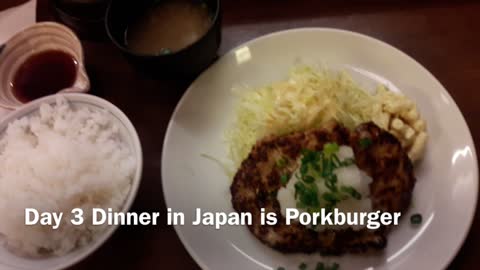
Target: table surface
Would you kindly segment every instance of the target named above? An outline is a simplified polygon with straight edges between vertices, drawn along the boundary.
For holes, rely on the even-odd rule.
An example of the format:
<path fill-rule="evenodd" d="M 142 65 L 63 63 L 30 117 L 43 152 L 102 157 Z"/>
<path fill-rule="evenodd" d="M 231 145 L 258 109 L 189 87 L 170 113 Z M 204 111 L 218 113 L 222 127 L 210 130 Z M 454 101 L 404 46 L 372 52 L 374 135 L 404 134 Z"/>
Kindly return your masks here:
<path fill-rule="evenodd" d="M 452 95 L 466 119 L 475 141 L 480 141 L 480 123 L 476 117 L 480 116 L 480 94 L 476 93 L 480 79 L 480 34 L 480 4 L 473 1 L 422 1 L 418 4 L 411 1 L 339 1 L 247 0 L 240 1 L 224 0 L 223 5 L 224 14 L 222 43 L 219 53 L 223 54 L 240 43 L 270 32 L 299 27 L 333 27 L 355 31 L 369 35 L 387 42 L 409 54 L 432 72 Z M 163 137 L 170 117 L 183 92 L 191 82 L 178 80 L 172 81 L 146 79 L 135 71 L 109 42 L 83 41 L 87 68 L 92 81 L 93 93 L 108 99 L 125 112 L 135 125 L 139 134 L 144 151 L 144 177 L 132 211 L 160 211 L 161 215 L 166 211 L 160 176 L 160 168 Z M 179 240 L 172 227 L 164 225 L 154 226 L 144 226 L 121 227 L 108 242 L 92 255 L 71 269 L 120 269 L 199 269 Z M 477 210 L 472 228 L 461 250 L 448 269 L 478 269 L 480 242 L 480 212 Z M 38 0 L 37 14 L 39 20 L 53 20 L 47 0 Z M 0 0 L 0 10 L 25 1 L 19 0 Z"/>

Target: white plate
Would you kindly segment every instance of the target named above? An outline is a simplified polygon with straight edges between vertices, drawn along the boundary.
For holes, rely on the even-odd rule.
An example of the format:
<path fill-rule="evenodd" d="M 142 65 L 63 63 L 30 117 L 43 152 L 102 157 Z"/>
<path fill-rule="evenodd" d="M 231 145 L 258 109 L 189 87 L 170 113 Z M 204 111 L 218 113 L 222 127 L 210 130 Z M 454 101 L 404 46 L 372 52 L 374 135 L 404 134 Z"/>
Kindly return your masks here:
<path fill-rule="evenodd" d="M 356 33 L 332 29 L 311 28 L 292 30 L 271 34 L 246 43 L 229 52 L 197 79 L 189 88 L 179 103 L 171 119 L 164 143 L 162 162 L 163 189 L 168 207 L 185 213 L 185 226 L 174 226 L 186 249 L 203 269 L 276 269 L 280 266 L 295 270 L 302 261 L 313 265 L 316 261 L 339 262 L 342 269 L 443 269 L 452 260 L 466 237 L 476 208 L 478 181 L 477 161 L 473 141 L 466 123 L 454 101 L 441 84 L 422 66 L 404 53 L 381 41 Z M 255 87 L 286 77 L 289 69 L 298 62 L 322 63 L 348 68 L 360 84 L 385 83 L 393 90 L 403 92 L 417 102 L 422 115 L 427 120 L 430 137 L 423 162 L 416 169 L 417 183 L 415 189 L 412 209 L 403 218 L 400 225 L 391 232 L 388 245 L 383 253 L 375 255 L 345 255 L 341 257 L 322 257 L 318 255 L 284 255 L 265 246 L 255 239 L 244 226 L 223 227 L 220 231 L 210 226 L 191 226 L 195 208 L 200 208 L 205 211 L 233 211 L 230 201 L 229 185 L 231 181 L 217 164 L 200 156 L 202 153 L 226 160 L 226 151 L 223 139 L 223 132 L 232 121 L 235 98 L 230 91 L 232 86 L 243 84 Z M 420 228 L 413 228 L 409 223 L 409 215 L 414 212 L 422 213 L 424 221 Z"/>

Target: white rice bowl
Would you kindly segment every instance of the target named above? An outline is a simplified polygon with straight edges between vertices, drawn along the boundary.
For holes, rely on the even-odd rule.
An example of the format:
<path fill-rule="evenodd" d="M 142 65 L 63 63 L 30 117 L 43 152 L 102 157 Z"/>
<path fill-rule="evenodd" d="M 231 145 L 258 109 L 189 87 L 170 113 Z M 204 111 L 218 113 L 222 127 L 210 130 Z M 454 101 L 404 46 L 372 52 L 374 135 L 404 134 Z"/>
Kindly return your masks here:
<path fill-rule="evenodd" d="M 135 178 L 139 177 L 137 166 L 140 162 L 127 143 L 122 140 L 120 129 L 107 111 L 85 107 L 74 108 L 63 98 L 58 97 L 56 105 L 41 104 L 39 113 L 12 121 L 0 139 L 0 223 L 0 233 L 4 238 L 7 248 L 18 254 L 31 257 L 50 255 L 63 255 L 98 239 L 107 229 L 105 225 L 93 226 L 91 220 L 91 209 L 95 207 L 119 211 L 123 209 Z M 64 212 L 61 225 L 56 231 L 50 226 L 35 225 L 25 226 L 25 208 L 34 208 L 41 212 Z M 70 223 L 72 208 L 81 208 L 84 213 L 84 224 L 77 226 Z M 135 193 L 138 186 L 138 182 L 135 186 Z M 128 198 L 130 204 L 133 198 Z"/>

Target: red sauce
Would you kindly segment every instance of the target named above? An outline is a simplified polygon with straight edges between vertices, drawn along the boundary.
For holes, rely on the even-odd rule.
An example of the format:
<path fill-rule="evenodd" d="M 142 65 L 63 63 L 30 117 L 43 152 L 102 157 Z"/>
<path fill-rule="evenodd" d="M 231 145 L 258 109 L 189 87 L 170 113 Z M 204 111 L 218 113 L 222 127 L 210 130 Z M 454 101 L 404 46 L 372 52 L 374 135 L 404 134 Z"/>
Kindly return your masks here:
<path fill-rule="evenodd" d="M 48 50 L 31 56 L 22 64 L 16 72 L 12 82 L 13 92 L 16 98 L 22 102 L 28 102 L 41 97 L 55 93 L 65 88 L 71 87 L 74 84 L 77 73 L 77 62 L 75 58 L 69 54 L 65 52 L 57 50 Z"/>

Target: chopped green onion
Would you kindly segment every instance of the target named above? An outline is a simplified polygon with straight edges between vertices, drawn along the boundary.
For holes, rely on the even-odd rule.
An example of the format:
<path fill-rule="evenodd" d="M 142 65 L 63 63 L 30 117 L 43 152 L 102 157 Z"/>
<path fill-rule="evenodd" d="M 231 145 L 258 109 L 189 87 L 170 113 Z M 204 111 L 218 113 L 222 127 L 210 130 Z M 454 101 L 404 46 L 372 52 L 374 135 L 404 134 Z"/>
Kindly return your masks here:
<path fill-rule="evenodd" d="M 287 174 L 283 174 L 280 178 L 281 183 L 282 185 L 286 185 L 288 183 L 289 179 L 289 178 Z"/>
<path fill-rule="evenodd" d="M 339 189 L 343 192 L 346 193 L 355 199 L 360 200 L 362 197 L 360 193 L 354 188 L 350 186 L 343 186 Z"/>
<path fill-rule="evenodd" d="M 322 196 L 325 201 L 329 202 L 334 204 L 340 201 L 340 199 L 338 195 L 336 194 L 338 193 L 329 192 L 327 192 L 322 195 L 324 196 Z"/>
<path fill-rule="evenodd" d="M 340 267 L 341 266 L 337 263 L 333 263 L 333 264 L 330 268 L 330 270 L 338 270 Z"/>
<path fill-rule="evenodd" d="M 315 270 L 338 270 L 340 266 L 338 263 L 333 263 L 333 264 L 329 266 L 323 263 L 324 262 L 320 262 L 318 263 L 317 264 Z"/>
<path fill-rule="evenodd" d="M 346 167 L 351 165 L 355 163 L 355 160 L 352 158 L 348 158 L 344 159 L 341 163 L 342 165 L 342 167 Z"/>
<path fill-rule="evenodd" d="M 320 204 L 318 198 L 318 191 L 316 187 L 316 185 L 305 184 L 302 182 L 296 182 L 294 188 L 295 186 L 295 198 L 299 200 L 305 207 L 302 208 L 315 207 L 319 207 Z"/>
<path fill-rule="evenodd" d="M 320 213 L 322 208 L 323 207 L 317 206 L 319 207 L 311 207 L 306 210 L 311 214 L 316 213 Z M 317 219 L 317 221 L 319 217 L 320 219 L 320 215 Z M 318 221 L 317 223 L 319 223 Z"/>
<path fill-rule="evenodd" d="M 410 218 L 410 220 L 411 224 L 416 225 L 418 225 L 422 223 L 422 215 L 417 213 L 418 214 L 413 214 Z"/>
<path fill-rule="evenodd" d="M 308 171 L 308 163 L 302 163 L 300 169 L 301 176 L 302 175 L 306 175 Z"/>
<path fill-rule="evenodd" d="M 302 155 L 301 160 L 300 167 L 294 176 L 302 181 L 295 182 L 295 198 L 299 206 L 309 212 L 320 210 L 320 203 L 331 212 L 336 204 L 351 197 L 360 200 L 362 197 L 360 193 L 352 187 L 337 187 L 338 179 L 335 171 L 337 168 L 349 166 L 356 161 L 352 158 L 347 158 L 340 160 L 337 154 L 340 148 L 336 142 L 325 143 L 322 151 L 317 151 L 306 149 L 301 150 Z M 329 191 L 320 195 L 315 181 L 322 181 Z M 371 140 L 367 137 L 363 144 L 371 144 Z"/>
<path fill-rule="evenodd" d="M 304 163 L 313 163 L 317 162 L 320 158 L 320 153 L 315 151 L 312 151 L 307 149 L 303 149 L 302 152 L 302 157 L 301 162 Z"/>
<path fill-rule="evenodd" d="M 306 192 L 300 195 L 300 201 L 306 205 L 309 206 L 314 206 L 314 207 L 319 205 L 318 198 L 316 190 L 311 189 L 307 189 Z"/>
<path fill-rule="evenodd" d="M 281 158 L 276 161 L 276 166 L 279 168 L 284 168 L 287 164 L 287 160 L 285 158 Z"/>
<path fill-rule="evenodd" d="M 319 162 L 318 162 L 311 164 L 312 168 L 317 172 L 319 172 L 321 170 L 320 167 Z"/>
<path fill-rule="evenodd" d="M 318 262 L 320 263 L 317 263 L 315 270 L 325 270 L 325 266 L 323 262 Z"/>
<path fill-rule="evenodd" d="M 326 181 L 325 182 L 326 187 L 330 189 L 332 191 L 337 191 L 336 182 L 337 184 L 337 176 L 335 174 L 331 174 L 324 177 Z"/>
<path fill-rule="evenodd" d="M 341 167 L 342 166 L 342 162 L 339 160 L 338 156 L 334 154 L 333 156 L 332 154 L 332 158 L 333 162 L 335 168 Z"/>
<path fill-rule="evenodd" d="M 359 141 L 360 148 L 363 150 L 367 148 L 372 145 L 373 142 L 372 141 L 370 138 L 364 137 L 366 138 L 361 138 Z"/>
<path fill-rule="evenodd" d="M 330 159 L 324 159 L 323 166 L 322 176 L 325 177 L 332 174 L 333 172 L 333 167 L 332 160 Z"/>
<path fill-rule="evenodd" d="M 306 270 L 307 268 L 307 264 L 305 263 L 301 263 L 298 268 L 301 270 Z"/>
<path fill-rule="evenodd" d="M 308 175 L 304 177 L 303 176 L 303 181 L 307 183 L 313 183 L 315 180 L 315 178 L 309 175 Z"/>
<path fill-rule="evenodd" d="M 338 152 L 339 150 L 339 145 L 335 143 L 326 143 L 323 148 L 323 151 L 326 156 L 330 156 Z"/>
<path fill-rule="evenodd" d="M 306 188 L 304 184 L 301 182 L 296 182 L 294 186 L 295 190 L 295 197 L 296 197 L 301 194 L 305 192 Z"/>

